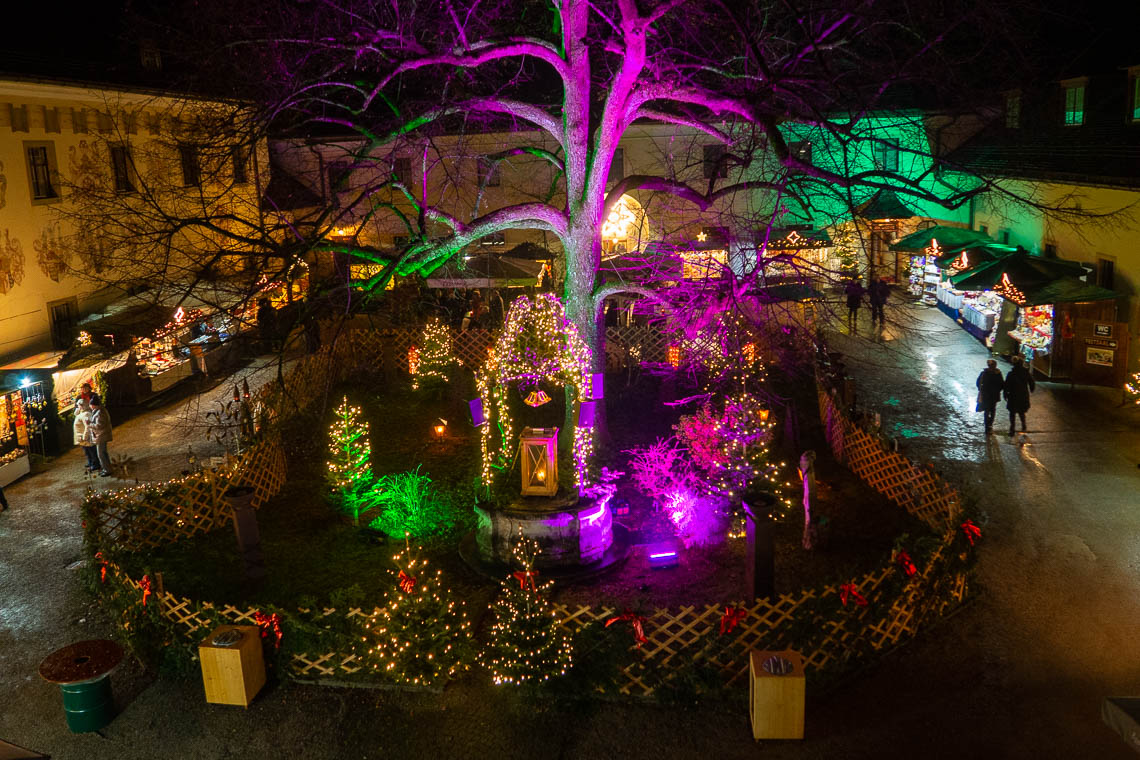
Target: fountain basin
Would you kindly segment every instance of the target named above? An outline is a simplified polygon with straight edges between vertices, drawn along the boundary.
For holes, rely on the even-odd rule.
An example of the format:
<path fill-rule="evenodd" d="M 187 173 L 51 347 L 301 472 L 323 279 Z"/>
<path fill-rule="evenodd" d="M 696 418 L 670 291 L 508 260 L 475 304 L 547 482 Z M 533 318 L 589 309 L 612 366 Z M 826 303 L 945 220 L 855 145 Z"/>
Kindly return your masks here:
<path fill-rule="evenodd" d="M 613 520 L 607 499 L 579 499 L 557 495 L 553 497 L 524 497 L 504 508 L 476 506 L 475 546 L 478 558 L 484 565 L 512 565 L 512 550 L 520 534 L 538 542 L 539 552 L 534 565 L 539 569 L 583 567 L 602 562 L 613 541 Z"/>

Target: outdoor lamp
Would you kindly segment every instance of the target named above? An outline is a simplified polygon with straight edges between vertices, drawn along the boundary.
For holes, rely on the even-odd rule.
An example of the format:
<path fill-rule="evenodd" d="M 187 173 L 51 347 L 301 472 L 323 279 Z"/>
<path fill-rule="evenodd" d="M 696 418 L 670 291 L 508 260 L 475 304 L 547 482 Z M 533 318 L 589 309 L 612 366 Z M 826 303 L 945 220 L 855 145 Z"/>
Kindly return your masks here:
<path fill-rule="evenodd" d="M 520 440 L 522 459 L 522 496 L 535 495 L 552 496 L 557 492 L 558 486 L 557 459 L 557 442 L 558 428 L 528 428 L 523 429 Z"/>
<path fill-rule="evenodd" d="M 447 421 L 440 417 L 438 423 L 434 425 L 434 432 L 437 438 L 442 439 L 446 433 L 447 425 Z"/>

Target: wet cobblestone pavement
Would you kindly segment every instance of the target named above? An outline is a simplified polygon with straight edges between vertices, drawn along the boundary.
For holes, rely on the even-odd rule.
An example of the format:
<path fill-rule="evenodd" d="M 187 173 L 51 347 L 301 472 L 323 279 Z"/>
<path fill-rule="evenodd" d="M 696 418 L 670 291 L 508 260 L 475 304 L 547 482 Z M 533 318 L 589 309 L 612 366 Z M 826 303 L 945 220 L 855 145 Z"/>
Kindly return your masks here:
<path fill-rule="evenodd" d="M 247 710 L 204 704 L 199 681 L 151 677 L 129 660 L 113 677 L 121 713 L 102 735 L 69 735 L 64 725 L 58 690 L 39 680 L 34 668 L 46 653 L 72 641 L 111 634 L 110 625 L 80 592 L 72 565 L 81 555 L 77 504 L 83 492 L 78 451 L 7 490 L 13 508 L 0 516 L 0 738 L 51 753 L 58 760 L 273 757 L 336 758 L 884 758 L 1127 758 L 1135 756 L 1098 720 L 1101 697 L 1140 691 L 1140 415 L 1117 406 L 1120 394 L 1042 383 L 1034 395 L 1026 442 L 981 434 L 981 415 L 973 412 L 974 380 L 988 355 L 983 347 L 936 310 L 895 307 L 882 341 L 870 345 L 834 338 L 858 384 L 861 405 L 880 410 L 885 428 L 898 434 L 905 454 L 934 462 L 978 501 L 984 531 L 976 599 L 948 621 L 822 697 L 809 697 L 806 741 L 753 744 L 744 712 L 717 707 L 686 708 L 602 702 L 568 708 L 464 682 L 440 695 L 273 684 Z M 174 444 L 151 423 L 177 413 L 171 405 L 115 429 L 120 452 L 134 440 Z M 155 474 L 176 466 L 177 445 Z"/>

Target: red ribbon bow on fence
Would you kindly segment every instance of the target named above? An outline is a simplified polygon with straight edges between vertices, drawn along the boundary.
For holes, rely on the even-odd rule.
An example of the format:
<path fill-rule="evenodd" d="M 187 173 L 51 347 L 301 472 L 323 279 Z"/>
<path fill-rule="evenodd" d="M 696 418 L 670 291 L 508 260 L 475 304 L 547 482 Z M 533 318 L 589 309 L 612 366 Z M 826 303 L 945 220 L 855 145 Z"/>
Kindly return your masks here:
<path fill-rule="evenodd" d="M 267 638 L 271 628 L 275 636 L 275 649 L 279 649 L 283 635 L 280 615 L 276 613 L 269 614 L 265 614 L 259 611 L 255 611 L 254 616 L 254 620 L 261 630 L 261 638 Z"/>
<path fill-rule="evenodd" d="M 145 608 L 147 604 L 147 600 L 152 591 L 152 584 L 149 575 L 144 575 L 140 582 L 140 588 L 142 591 L 142 604 Z"/>
<path fill-rule="evenodd" d="M 529 570 L 525 571 L 517 571 L 512 573 L 513 577 L 519 581 L 520 585 L 520 589 L 525 589 L 529 585 L 532 590 L 537 591 L 535 579 L 538 575 L 538 571 Z"/>
<path fill-rule="evenodd" d="M 843 606 L 846 606 L 849 598 L 856 603 L 856 605 L 862 607 L 868 604 L 866 598 L 862 596 L 857 587 L 853 582 L 840 585 L 840 599 Z"/>
<path fill-rule="evenodd" d="M 638 648 L 649 640 L 644 634 L 644 623 L 647 619 L 642 616 L 636 615 L 627 609 L 622 615 L 616 616 L 606 621 L 605 626 L 607 628 L 611 625 L 618 622 L 626 621 L 630 622 Z"/>
<path fill-rule="evenodd" d="M 398 583 L 400 590 L 406 593 L 411 593 L 415 588 L 417 579 L 400 569 L 398 576 Z"/>
<path fill-rule="evenodd" d="M 104 584 L 107 573 L 107 565 L 103 557 L 103 553 L 100 551 L 95 553 L 95 559 L 99 561 L 100 565 L 100 582 Z"/>
<path fill-rule="evenodd" d="M 728 606 L 722 616 L 719 630 L 722 635 L 730 632 L 748 616 L 747 610 L 733 606 Z"/>
<path fill-rule="evenodd" d="M 899 563 L 903 568 L 908 577 L 915 575 L 917 569 L 915 564 L 908 553 L 904 551 L 899 551 L 896 558 Z"/>
<path fill-rule="evenodd" d="M 981 537 L 981 530 L 972 520 L 968 519 L 961 524 L 961 528 L 965 535 L 971 546 L 975 545 L 975 541 Z"/>

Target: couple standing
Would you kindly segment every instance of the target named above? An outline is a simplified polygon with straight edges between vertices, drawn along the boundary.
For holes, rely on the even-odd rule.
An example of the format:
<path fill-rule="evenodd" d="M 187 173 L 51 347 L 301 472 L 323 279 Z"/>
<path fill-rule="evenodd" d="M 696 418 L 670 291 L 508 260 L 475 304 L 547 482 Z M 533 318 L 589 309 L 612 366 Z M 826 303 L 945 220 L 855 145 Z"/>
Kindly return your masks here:
<path fill-rule="evenodd" d="M 85 468 L 87 472 L 99 471 L 101 477 L 111 476 L 111 463 L 108 450 L 108 444 L 112 439 L 112 426 L 110 417 L 98 393 L 93 393 L 90 384 L 84 383 L 77 401 L 73 428 L 75 444 L 83 448 L 87 461 Z"/>
<path fill-rule="evenodd" d="M 992 432 L 998 401 L 1004 396 L 1010 420 L 1009 436 L 1014 436 L 1016 418 L 1020 417 L 1022 433 L 1026 431 L 1026 413 L 1030 406 L 1030 395 L 1035 389 L 1035 381 L 1019 354 L 1012 357 L 1013 366 L 1004 379 L 994 359 L 987 360 L 987 368 L 981 372 L 977 379 L 976 384 L 979 389 L 976 410 L 984 412 L 985 434 Z"/>

